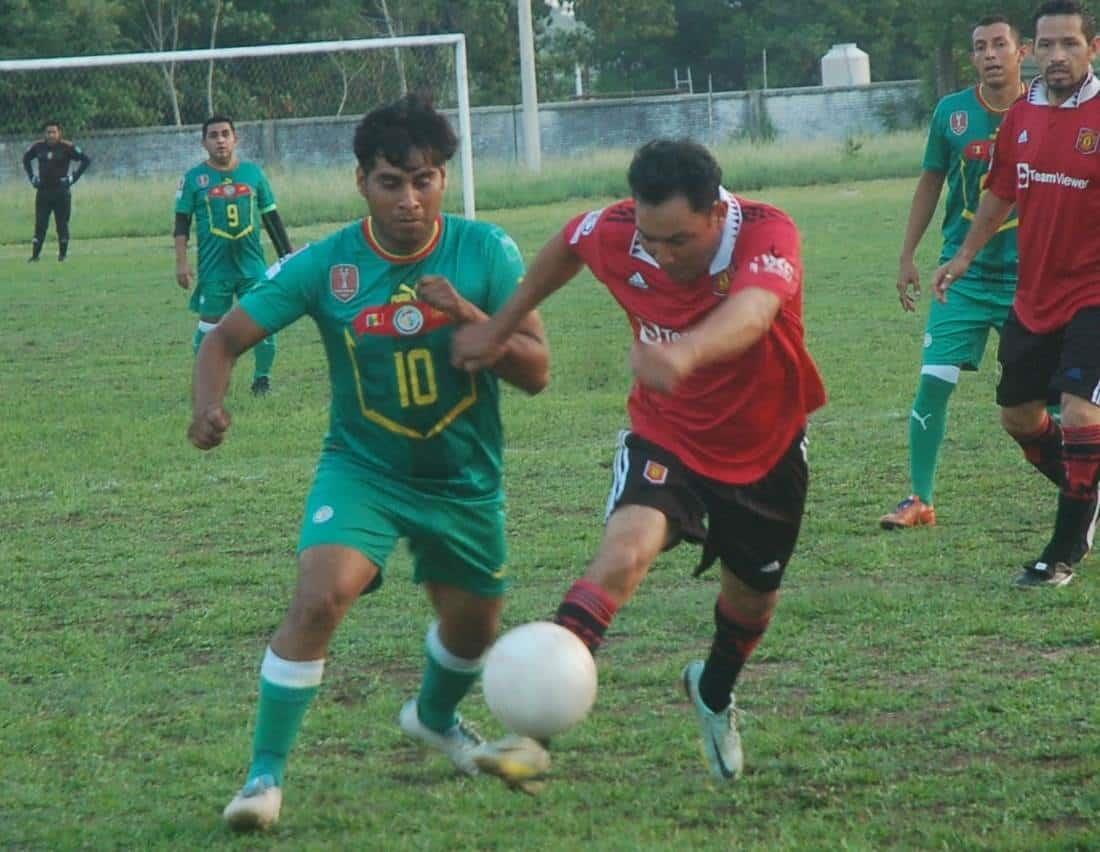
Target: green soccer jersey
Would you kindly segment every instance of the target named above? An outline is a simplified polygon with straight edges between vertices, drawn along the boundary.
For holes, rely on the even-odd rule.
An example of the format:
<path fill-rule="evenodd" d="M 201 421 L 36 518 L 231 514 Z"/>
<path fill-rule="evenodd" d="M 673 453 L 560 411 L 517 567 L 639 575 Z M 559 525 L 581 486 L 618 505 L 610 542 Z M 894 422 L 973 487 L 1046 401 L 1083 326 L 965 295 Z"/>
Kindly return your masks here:
<path fill-rule="evenodd" d="M 944 97 L 934 111 L 922 165 L 924 169 L 946 174 L 947 189 L 946 206 L 942 229 L 944 240 L 940 261 L 944 262 L 954 256 L 963 243 L 978 206 L 990 160 L 993 143 L 1004 114 L 993 111 L 980 99 L 976 86 Z M 1014 286 L 1017 278 L 1017 216 L 1014 208 L 1004 224 L 976 257 L 966 278 L 976 280 L 956 282 L 953 286 L 978 290 L 988 284 Z"/>
<path fill-rule="evenodd" d="M 180 180 L 177 190 L 175 212 L 194 217 L 198 244 L 198 283 L 252 280 L 262 279 L 267 265 L 261 239 L 261 215 L 276 208 L 275 195 L 261 168 L 253 162 L 241 161 L 231 171 L 221 171 L 204 162 L 189 170 Z"/>
<path fill-rule="evenodd" d="M 447 317 L 416 298 L 414 286 L 425 275 L 443 275 L 464 298 L 491 315 L 515 290 L 525 270 L 516 244 L 496 226 L 443 215 L 425 249 L 411 256 L 389 255 L 371 236 L 370 219 L 355 223 L 281 261 L 269 270 L 269 277 L 242 298 L 240 305 L 264 330 L 274 333 L 307 313 L 319 328 L 328 361 L 332 395 L 329 429 L 324 451 L 345 454 L 379 475 L 432 495 L 476 498 L 500 495 L 502 452 L 498 381 L 489 370 L 471 375 L 450 365 L 450 344 L 454 327 Z"/>

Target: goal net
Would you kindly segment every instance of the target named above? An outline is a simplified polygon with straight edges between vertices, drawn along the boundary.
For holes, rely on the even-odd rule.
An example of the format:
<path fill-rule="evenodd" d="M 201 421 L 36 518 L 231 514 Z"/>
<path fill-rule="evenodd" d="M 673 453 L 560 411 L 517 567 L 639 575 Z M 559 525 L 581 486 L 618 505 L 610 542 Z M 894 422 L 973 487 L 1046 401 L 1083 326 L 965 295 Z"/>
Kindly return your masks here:
<path fill-rule="evenodd" d="M 349 156 L 353 123 L 367 111 L 411 92 L 428 95 L 450 118 L 461 141 L 456 166 L 461 180 L 464 215 L 474 216 L 471 136 L 465 37 L 461 33 L 213 49 L 0 61 L 0 136 L 35 138 L 45 120 L 61 120 L 68 134 L 89 148 L 97 135 L 118 136 L 110 131 L 200 125 L 210 114 L 228 114 L 236 123 L 263 122 L 268 129 L 265 150 L 250 149 L 247 156 L 263 161 L 270 157 L 291 168 L 297 163 L 342 162 Z M 150 160 L 146 168 L 179 171 L 170 158 Z M 188 139 L 187 158 L 194 159 L 194 134 Z M 111 166 L 97 157 L 98 168 Z M 310 134 L 313 119 L 320 129 Z M 315 150 L 302 150 L 312 140 Z"/>

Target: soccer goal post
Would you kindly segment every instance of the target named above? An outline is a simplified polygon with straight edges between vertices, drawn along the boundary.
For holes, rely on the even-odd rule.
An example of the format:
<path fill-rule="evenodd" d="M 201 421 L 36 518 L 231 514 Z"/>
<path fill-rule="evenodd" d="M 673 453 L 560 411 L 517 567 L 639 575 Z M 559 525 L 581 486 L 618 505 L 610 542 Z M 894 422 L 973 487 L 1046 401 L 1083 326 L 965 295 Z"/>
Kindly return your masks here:
<path fill-rule="evenodd" d="M 472 219 L 475 214 L 472 139 L 465 35 L 459 33 L 207 49 L 0 61 L 0 135 L 37 135 L 44 120 L 58 120 L 83 137 L 101 132 L 199 124 L 212 113 L 225 113 L 238 122 L 274 122 L 276 128 L 297 129 L 304 139 L 309 121 L 351 120 L 374 108 L 412 91 L 426 94 L 457 126 L 463 214 Z M 285 165 L 294 167 L 294 156 L 285 156 Z M 350 151 L 350 136 L 340 151 Z M 324 126 L 313 138 L 324 137 Z"/>

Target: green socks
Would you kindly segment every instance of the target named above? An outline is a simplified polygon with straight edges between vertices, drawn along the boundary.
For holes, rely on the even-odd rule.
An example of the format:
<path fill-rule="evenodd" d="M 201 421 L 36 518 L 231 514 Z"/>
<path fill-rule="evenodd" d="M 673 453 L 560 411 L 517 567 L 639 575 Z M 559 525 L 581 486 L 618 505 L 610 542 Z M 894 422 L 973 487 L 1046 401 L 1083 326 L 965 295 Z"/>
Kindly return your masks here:
<path fill-rule="evenodd" d="M 281 786 L 287 758 L 296 738 L 307 708 L 317 693 L 322 677 L 324 660 L 297 662 L 280 658 L 268 647 L 261 668 L 260 692 L 253 746 L 253 756 L 248 775 L 248 781 L 263 775 L 272 775 L 277 786 Z"/>
<path fill-rule="evenodd" d="M 921 374 L 909 421 L 910 469 L 914 494 L 926 504 L 933 504 L 934 483 L 939 452 L 945 433 L 947 411 L 949 398 L 956 384 L 927 374 Z"/>
<path fill-rule="evenodd" d="M 456 714 L 457 705 L 475 683 L 481 671 L 482 659 L 469 660 L 458 657 L 444 647 L 439 636 L 438 623 L 433 623 L 428 632 L 426 640 L 426 665 L 417 701 L 418 716 L 422 724 L 436 732 L 443 733 L 452 727 L 457 721 Z"/>
<path fill-rule="evenodd" d="M 270 377 L 272 366 L 274 362 L 276 354 L 276 341 L 274 335 L 270 335 L 257 344 L 253 349 L 255 361 L 254 379 L 265 377 Z"/>

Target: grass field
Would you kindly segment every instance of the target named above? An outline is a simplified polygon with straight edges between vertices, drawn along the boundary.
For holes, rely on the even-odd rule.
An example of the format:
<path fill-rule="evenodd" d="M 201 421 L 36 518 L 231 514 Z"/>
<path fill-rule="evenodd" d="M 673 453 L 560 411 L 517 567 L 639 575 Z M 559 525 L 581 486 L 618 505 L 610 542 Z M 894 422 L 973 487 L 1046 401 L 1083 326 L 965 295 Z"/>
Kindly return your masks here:
<path fill-rule="evenodd" d="M 429 608 L 408 580 L 408 558 L 394 560 L 384 590 L 357 605 L 337 635 L 323 684 L 289 765 L 282 823 L 270 837 L 235 839 L 220 825 L 220 810 L 239 785 L 247 760 L 260 656 L 291 595 L 298 518 L 327 417 L 327 381 L 316 331 L 304 322 L 283 333 L 270 398 L 249 397 L 250 355 L 241 363 L 229 401 L 236 421 L 226 446 L 202 455 L 185 442 L 193 321 L 174 282 L 167 226 L 156 237 L 88 239 L 98 220 L 88 205 L 78 210 L 70 262 L 27 265 L 25 244 L 0 245 L 0 449 L 0 557 L 4 603 L 0 642 L 0 849 L 190 849 L 1100 849 L 1100 570 L 1089 564 L 1068 588 L 1028 594 L 1010 588 L 1016 567 L 1042 547 L 1052 519 L 1055 494 L 1025 463 L 996 423 L 992 352 L 978 375 L 967 375 L 953 400 L 937 495 L 940 527 L 903 534 L 880 533 L 874 521 L 906 493 L 906 423 L 916 378 L 923 318 L 900 311 L 892 283 L 912 180 L 886 180 L 752 193 L 789 209 L 805 234 L 807 334 L 832 396 L 811 426 L 811 493 L 802 535 L 776 619 L 738 686 L 748 772 L 737 786 L 718 786 L 703 773 L 692 712 L 678 689 L 679 671 L 708 647 L 716 578 L 689 576 L 698 552 L 686 547 L 660 558 L 636 600 L 619 615 L 600 656 L 601 695 L 590 720 L 556 742 L 554 780 L 538 799 L 514 796 L 489 779 L 462 779 L 400 737 L 395 721 L 402 700 L 415 690 Z M 509 533 L 516 587 L 505 614 L 508 625 L 548 615 L 598 542 L 615 432 L 625 421 L 627 328 L 607 294 L 584 276 L 544 308 L 554 356 L 552 387 L 534 399 L 507 394 Z M 529 254 L 585 202 L 493 211 Z M 476 691 L 463 709 L 488 734 L 500 733 Z M 292 227 L 295 244 L 331 229 Z M 930 272 L 936 240 L 930 234 L 921 268 Z"/>

